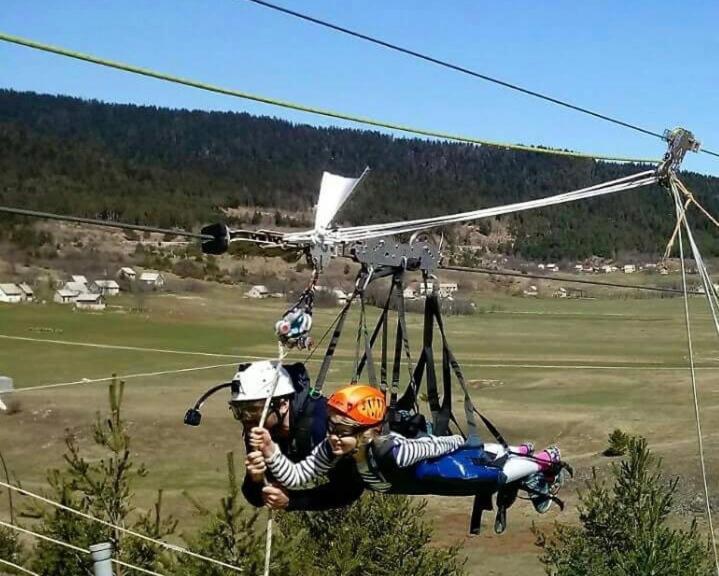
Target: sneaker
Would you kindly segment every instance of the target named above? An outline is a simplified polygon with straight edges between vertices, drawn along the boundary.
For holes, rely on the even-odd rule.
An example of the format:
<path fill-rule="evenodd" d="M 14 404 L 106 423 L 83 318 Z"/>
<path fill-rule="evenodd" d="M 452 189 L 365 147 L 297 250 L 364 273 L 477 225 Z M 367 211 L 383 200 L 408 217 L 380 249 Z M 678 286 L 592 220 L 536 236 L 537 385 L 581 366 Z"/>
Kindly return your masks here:
<path fill-rule="evenodd" d="M 529 494 L 529 498 L 538 514 L 544 514 L 550 509 L 553 502 L 550 489 L 550 484 L 545 476 L 543 472 L 536 472 L 530 476 L 525 480 L 524 485 Z"/>
<path fill-rule="evenodd" d="M 530 476 L 525 482 L 525 485 L 528 489 L 530 499 L 536 511 L 541 514 L 546 513 L 551 507 L 554 501 L 553 497 L 558 493 L 565 480 L 564 469 L 560 467 L 561 463 L 561 454 L 559 448 L 555 446 L 551 446 L 542 453 L 542 460 L 546 462 L 547 468 Z"/>

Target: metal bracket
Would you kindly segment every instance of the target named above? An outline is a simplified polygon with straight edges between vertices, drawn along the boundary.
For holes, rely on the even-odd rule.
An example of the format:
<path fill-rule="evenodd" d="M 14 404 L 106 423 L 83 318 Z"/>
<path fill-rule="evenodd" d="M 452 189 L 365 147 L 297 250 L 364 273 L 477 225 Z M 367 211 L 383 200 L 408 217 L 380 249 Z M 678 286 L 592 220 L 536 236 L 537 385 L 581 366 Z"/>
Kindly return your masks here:
<path fill-rule="evenodd" d="M 411 271 L 422 270 L 425 274 L 429 274 L 439 266 L 440 256 L 438 249 L 430 243 L 424 240 L 404 243 L 390 237 L 385 237 L 358 242 L 351 246 L 350 251 L 351 256 L 359 263 L 376 271 L 384 269 L 401 269 Z"/>
<path fill-rule="evenodd" d="M 672 130 L 665 130 L 664 137 L 668 143 L 668 149 L 661 164 L 657 169 L 657 173 L 662 184 L 667 186 L 669 177 L 678 170 L 687 152 L 690 151 L 695 153 L 699 151 L 701 144 L 695 137 L 691 131 L 679 127 Z"/>

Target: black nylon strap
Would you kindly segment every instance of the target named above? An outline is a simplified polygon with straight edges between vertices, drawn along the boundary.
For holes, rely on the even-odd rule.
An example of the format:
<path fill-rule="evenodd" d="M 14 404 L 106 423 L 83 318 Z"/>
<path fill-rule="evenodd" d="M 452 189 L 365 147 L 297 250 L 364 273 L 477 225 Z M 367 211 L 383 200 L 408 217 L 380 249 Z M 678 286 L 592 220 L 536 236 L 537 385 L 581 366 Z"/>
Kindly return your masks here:
<path fill-rule="evenodd" d="M 361 321 L 360 328 L 362 335 L 365 351 L 364 356 L 366 360 L 367 373 L 369 382 L 373 387 L 377 387 L 378 385 L 374 363 L 372 357 L 372 348 L 367 330 L 366 317 L 366 310 L 365 306 L 364 293 L 360 294 L 361 314 Z"/>
<path fill-rule="evenodd" d="M 392 289 L 391 289 L 387 299 L 383 308 L 383 312 L 378 319 L 370 339 L 370 346 L 374 347 L 375 342 L 381 330 L 386 330 L 385 324 L 387 321 L 392 295 Z M 367 361 L 366 352 L 362 356 L 356 369 L 360 376 Z M 386 363 L 385 361 L 384 368 L 386 372 Z M 385 386 L 386 384 L 386 378 L 385 380 Z"/>
<path fill-rule="evenodd" d="M 396 287 L 398 323 L 397 332 L 397 341 L 401 340 L 402 345 L 406 358 L 409 377 L 409 388 L 415 389 L 414 372 L 410 349 L 406 319 L 406 312 L 404 298 L 404 272 L 402 271 L 393 277 L 393 283 Z M 398 364 L 402 361 L 396 349 L 395 356 L 395 363 Z M 392 405 L 395 409 L 397 405 L 397 399 L 395 394 Z M 397 369 L 397 379 L 399 382 L 399 366 Z"/>
<path fill-rule="evenodd" d="M 346 303 L 339 317 L 319 371 L 312 390 L 313 395 L 319 395 L 322 391 L 329 369 L 333 357 L 340 337 L 343 329 L 344 324 L 352 303 L 358 292 L 354 291 Z"/>
<path fill-rule="evenodd" d="M 443 345 L 443 365 L 446 358 L 448 366 L 447 371 L 451 367 L 464 393 L 464 406 L 468 428 L 468 436 L 477 435 L 477 425 L 474 416 L 476 414 L 480 418 L 487 429 L 504 448 L 508 450 L 508 444 L 497 428 L 491 421 L 478 411 L 474 405 L 465 379 L 461 368 L 453 353 L 449 347 L 447 340 L 443 322 L 441 316 L 437 316 L 437 323 L 442 337 Z"/>
<path fill-rule="evenodd" d="M 388 319 L 387 308 L 385 308 L 381 317 L 382 329 L 381 351 L 380 378 L 380 389 L 386 397 L 388 387 L 387 384 L 387 357 L 388 335 Z"/>

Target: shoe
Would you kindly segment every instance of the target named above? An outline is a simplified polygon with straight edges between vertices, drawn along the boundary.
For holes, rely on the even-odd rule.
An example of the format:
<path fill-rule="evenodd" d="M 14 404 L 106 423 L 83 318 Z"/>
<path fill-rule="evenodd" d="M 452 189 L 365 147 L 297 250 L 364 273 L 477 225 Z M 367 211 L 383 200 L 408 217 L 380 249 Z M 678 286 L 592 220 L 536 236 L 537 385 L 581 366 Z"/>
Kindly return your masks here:
<path fill-rule="evenodd" d="M 494 527 L 494 531 L 497 535 L 501 535 L 506 530 L 507 524 L 507 507 L 502 505 L 498 505 L 495 520 Z"/>
<path fill-rule="evenodd" d="M 544 471 L 537 472 L 531 476 L 525 481 L 525 485 L 528 489 L 530 499 L 536 511 L 540 514 L 546 513 L 551 507 L 554 501 L 554 498 L 564 483 L 565 477 L 564 470 L 561 466 L 561 454 L 559 448 L 555 446 L 551 446 L 544 451 L 548 457 L 546 459 L 547 467 Z"/>
<path fill-rule="evenodd" d="M 538 514 L 544 514 L 550 509 L 553 502 L 550 490 L 550 484 L 542 472 L 536 472 L 527 478 L 523 484 L 529 495 L 529 498 Z"/>

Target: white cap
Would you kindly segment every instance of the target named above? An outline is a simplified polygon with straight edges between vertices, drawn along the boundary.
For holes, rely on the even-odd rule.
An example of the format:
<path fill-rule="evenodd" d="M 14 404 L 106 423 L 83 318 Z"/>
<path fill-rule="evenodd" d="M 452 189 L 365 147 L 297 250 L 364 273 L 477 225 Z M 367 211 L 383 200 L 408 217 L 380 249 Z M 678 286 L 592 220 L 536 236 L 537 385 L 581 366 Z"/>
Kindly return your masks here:
<path fill-rule="evenodd" d="M 272 394 L 272 390 L 277 372 L 277 362 L 265 361 L 251 363 L 246 369 L 234 374 L 231 401 L 236 402 L 263 400 Z M 294 394 L 295 390 L 289 374 L 284 367 L 280 367 L 276 386 L 272 397 L 281 397 Z"/>

